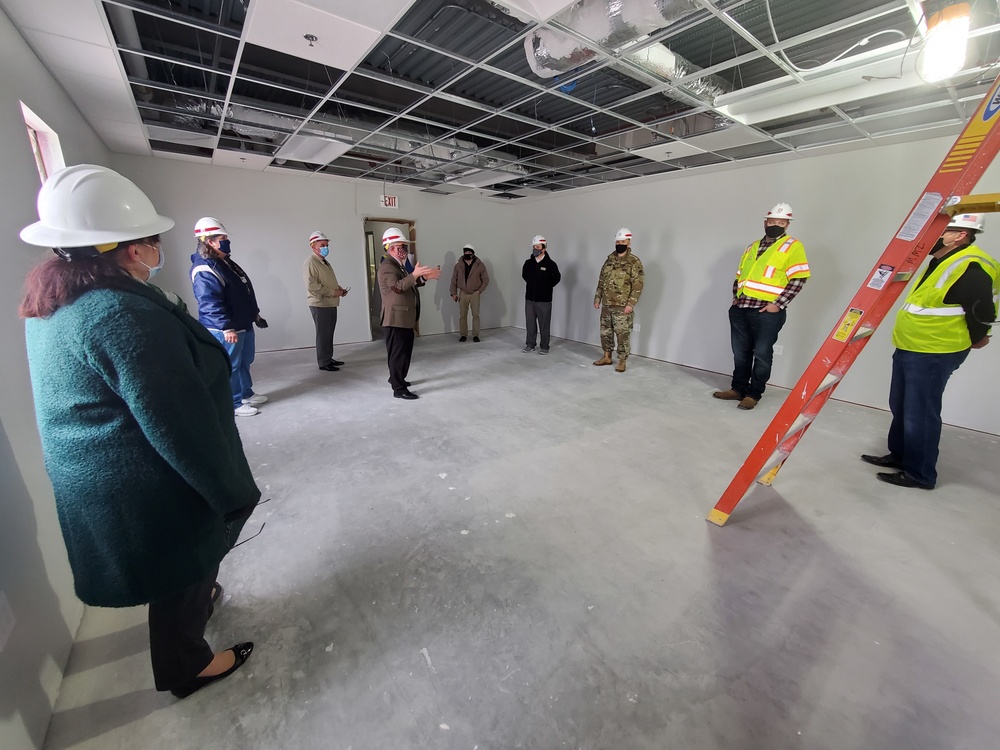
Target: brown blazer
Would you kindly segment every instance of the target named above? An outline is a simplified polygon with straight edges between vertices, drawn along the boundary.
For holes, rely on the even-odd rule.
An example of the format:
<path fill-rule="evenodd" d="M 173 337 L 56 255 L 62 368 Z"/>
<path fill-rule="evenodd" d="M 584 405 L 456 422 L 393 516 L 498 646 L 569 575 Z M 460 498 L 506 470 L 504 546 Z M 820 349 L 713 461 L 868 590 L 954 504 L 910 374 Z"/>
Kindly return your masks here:
<path fill-rule="evenodd" d="M 379 266 L 377 276 L 382 302 L 381 325 L 391 327 L 414 328 L 416 323 L 416 293 L 417 279 L 411 274 L 406 272 L 396 259 L 386 253 Z"/>

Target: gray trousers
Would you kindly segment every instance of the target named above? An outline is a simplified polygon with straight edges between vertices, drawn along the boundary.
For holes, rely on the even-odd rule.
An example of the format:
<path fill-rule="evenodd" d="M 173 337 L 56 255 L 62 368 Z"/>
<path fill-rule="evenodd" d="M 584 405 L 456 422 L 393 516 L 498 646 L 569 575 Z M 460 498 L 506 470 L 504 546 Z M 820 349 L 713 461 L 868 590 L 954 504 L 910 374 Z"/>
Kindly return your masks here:
<path fill-rule="evenodd" d="M 537 302 L 525 300 L 526 328 L 526 345 L 532 348 L 536 346 L 536 335 L 540 330 L 541 342 L 541 349 L 547 351 L 549 347 L 550 323 L 551 318 L 552 302 Z"/>
<path fill-rule="evenodd" d="M 323 367 L 330 364 L 333 358 L 333 342 L 337 319 L 338 307 L 319 307 L 309 306 L 313 318 L 316 330 L 316 351 L 318 366 Z"/>

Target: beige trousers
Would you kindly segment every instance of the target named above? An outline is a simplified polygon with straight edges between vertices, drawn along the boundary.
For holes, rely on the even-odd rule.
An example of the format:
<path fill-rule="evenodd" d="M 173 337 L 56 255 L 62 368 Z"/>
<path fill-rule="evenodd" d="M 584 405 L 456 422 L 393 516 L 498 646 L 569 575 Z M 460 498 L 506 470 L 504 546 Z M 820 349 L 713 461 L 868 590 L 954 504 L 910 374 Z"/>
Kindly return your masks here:
<path fill-rule="evenodd" d="M 474 337 L 479 335 L 480 331 L 480 292 L 470 293 L 459 291 L 460 317 L 460 336 L 468 336 L 468 314 L 471 307 L 472 313 L 472 334 Z"/>

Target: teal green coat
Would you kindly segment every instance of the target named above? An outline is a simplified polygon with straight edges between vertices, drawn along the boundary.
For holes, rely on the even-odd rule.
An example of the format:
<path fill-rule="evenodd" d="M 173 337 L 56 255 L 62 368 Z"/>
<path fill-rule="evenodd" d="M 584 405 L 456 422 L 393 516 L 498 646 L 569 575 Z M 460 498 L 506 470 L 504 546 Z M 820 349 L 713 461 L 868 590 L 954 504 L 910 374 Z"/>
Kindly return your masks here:
<path fill-rule="evenodd" d="M 226 554 L 260 498 L 235 425 L 230 386 L 230 363 L 224 349 L 207 330 L 155 288 L 136 281 L 125 289 L 90 291 L 45 319 L 29 319 L 26 323 L 27 347 L 38 426 L 78 597 L 85 603 L 98 606 L 131 606 L 158 600 L 206 578 Z"/>

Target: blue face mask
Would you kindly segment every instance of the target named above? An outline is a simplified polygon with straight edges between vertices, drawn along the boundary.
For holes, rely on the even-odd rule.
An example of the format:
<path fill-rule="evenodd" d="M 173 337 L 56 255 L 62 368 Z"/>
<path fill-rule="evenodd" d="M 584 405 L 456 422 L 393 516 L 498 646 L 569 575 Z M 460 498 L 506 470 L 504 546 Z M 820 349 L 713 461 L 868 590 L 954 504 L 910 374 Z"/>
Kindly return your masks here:
<path fill-rule="evenodd" d="M 139 262 L 148 269 L 149 273 L 147 281 L 151 280 L 163 267 L 165 257 L 163 253 L 162 248 L 158 248 L 158 260 L 157 265 L 151 267 L 147 265 L 140 260 Z"/>
<path fill-rule="evenodd" d="M 322 258 L 326 258 L 329 254 L 329 247 L 327 246 L 322 246 L 319 250 L 319 254 Z"/>
<path fill-rule="evenodd" d="M 230 242 L 228 238 L 220 240 L 219 245 L 219 250 L 225 255 L 229 255 L 231 251 Z"/>

